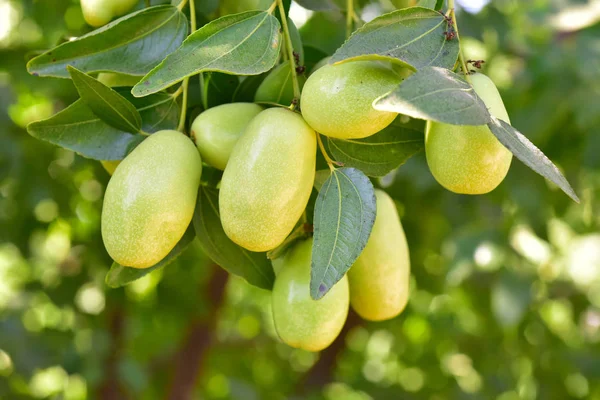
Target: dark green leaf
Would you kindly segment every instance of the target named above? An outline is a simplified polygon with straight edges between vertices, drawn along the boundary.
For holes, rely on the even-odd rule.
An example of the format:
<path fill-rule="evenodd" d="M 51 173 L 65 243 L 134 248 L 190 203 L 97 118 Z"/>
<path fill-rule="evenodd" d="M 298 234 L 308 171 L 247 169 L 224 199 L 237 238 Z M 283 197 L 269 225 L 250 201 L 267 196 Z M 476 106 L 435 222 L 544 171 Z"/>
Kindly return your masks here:
<path fill-rule="evenodd" d="M 412 7 L 395 11 L 381 16 L 369 22 L 355 32 L 335 53 L 332 58 L 331 63 L 354 60 L 366 60 L 387 59 L 418 69 L 428 66 L 437 66 L 452 69 L 458 57 L 458 40 L 446 40 L 444 33 L 447 29 L 447 23 L 443 15 L 431 9 L 420 7 Z"/>
<path fill-rule="evenodd" d="M 331 174 L 331 170 L 327 169 L 322 169 L 324 170 L 317 170 L 315 174 L 314 187 L 317 191 L 320 191 L 324 183 L 330 178 Z"/>
<path fill-rule="evenodd" d="M 106 285 L 112 288 L 116 288 L 124 286 L 136 280 L 141 278 L 151 272 L 166 266 L 175 260 L 192 242 L 195 238 L 195 232 L 191 223 L 183 236 L 177 244 L 165 258 L 155 265 L 151 267 L 142 269 L 126 267 L 114 262 L 111 267 L 105 278 Z"/>
<path fill-rule="evenodd" d="M 215 72 L 208 72 L 201 75 L 200 84 L 201 82 L 202 99 L 203 107 L 205 109 L 232 102 L 233 96 L 239 84 L 239 79 L 237 76 Z"/>
<path fill-rule="evenodd" d="M 444 4 L 444 1 L 446 0 L 437 0 L 435 7 L 435 10 L 441 10 Z"/>
<path fill-rule="evenodd" d="M 135 107 L 129 101 L 112 89 L 106 86 L 97 80 L 71 66 L 67 67 L 74 84 L 81 98 L 94 113 L 105 122 L 112 126 L 125 132 L 136 133 L 140 131 L 142 121 L 139 113 Z"/>
<path fill-rule="evenodd" d="M 319 49 L 328 55 L 333 53 L 336 49 L 344 43 L 345 39 L 345 18 L 340 12 L 315 12 L 299 30 L 304 45 Z"/>
<path fill-rule="evenodd" d="M 373 185 L 367 177 L 359 170 L 352 168 L 343 168 L 335 170 L 321 188 L 315 207 L 314 218 L 314 243 L 312 253 L 310 292 L 313 299 L 317 300 L 323 297 L 344 275 L 360 255 L 367 243 L 375 220 L 376 212 L 376 203 Z"/>
<path fill-rule="evenodd" d="M 402 165 L 411 157 L 423 149 L 424 145 L 424 137 L 423 132 L 395 125 L 391 125 L 376 134 L 363 139 L 344 140 L 328 138 L 328 147 L 334 159 L 345 166 L 359 169 L 368 176 L 380 177 L 385 175 Z"/>
<path fill-rule="evenodd" d="M 375 100 L 373 104 L 375 109 L 395 112 L 415 118 L 457 125 L 486 125 L 490 120 L 491 116 L 485 104 L 472 87 L 458 75 L 446 69 L 437 67 L 427 67 L 418 71 L 406 79 L 393 91 Z"/>
<path fill-rule="evenodd" d="M 339 7 L 331 0 L 295 0 L 299 5 L 307 9 L 315 11 L 326 11 L 339 10 Z"/>
<path fill-rule="evenodd" d="M 278 56 L 281 42 L 280 37 L 280 25 L 276 18 L 267 12 L 251 11 L 243 13 L 225 16 L 209 23 L 190 35 L 184 42 L 180 48 L 170 55 L 147 75 L 133 88 L 132 93 L 137 97 L 145 96 L 168 87 L 182 80 L 186 77 L 205 71 L 215 71 L 238 75 L 255 75 L 269 70 L 274 66 Z"/>
<path fill-rule="evenodd" d="M 145 138 L 141 135 L 133 135 L 109 125 L 96 116 L 81 98 L 65 109 L 48 119 L 32 123 L 27 127 L 29 134 L 35 137 L 76 152 L 85 157 L 100 160 L 121 160 L 136 146 Z M 163 94 L 158 94 L 141 99 L 136 99 L 125 89 L 117 89 L 119 93 L 136 107 L 142 118 L 142 129 L 146 132 L 154 132 L 165 129 L 176 129 L 179 115 L 179 107 L 171 95 Z"/>
<path fill-rule="evenodd" d="M 27 65 L 28 71 L 35 75 L 68 78 L 67 65 L 72 65 L 85 72 L 113 71 L 133 75 L 144 75 L 164 59 L 167 55 L 176 50 L 185 38 L 188 30 L 187 19 L 175 6 L 154 6 L 125 16 L 103 27 L 78 38 L 60 45 L 31 60 Z"/>
<path fill-rule="evenodd" d="M 269 290 L 271 289 L 275 278 L 272 266 L 265 253 L 250 252 L 232 242 L 225 233 L 222 227 L 219 214 L 218 190 L 202 187 L 199 192 L 193 223 L 202 249 L 207 256 L 230 273 L 240 276 L 253 285 Z"/>
<path fill-rule="evenodd" d="M 232 101 L 235 102 L 253 102 L 254 100 L 255 94 L 258 88 L 269 73 L 269 72 L 258 75 L 248 76 L 244 77 L 234 93 Z"/>
<path fill-rule="evenodd" d="M 548 179 L 555 184 L 573 200 L 579 203 L 578 197 L 566 179 L 554 164 L 532 143 L 521 133 L 507 123 L 492 116 L 492 120 L 488 125 L 491 131 L 502 144 L 527 166 L 539 174 Z"/>

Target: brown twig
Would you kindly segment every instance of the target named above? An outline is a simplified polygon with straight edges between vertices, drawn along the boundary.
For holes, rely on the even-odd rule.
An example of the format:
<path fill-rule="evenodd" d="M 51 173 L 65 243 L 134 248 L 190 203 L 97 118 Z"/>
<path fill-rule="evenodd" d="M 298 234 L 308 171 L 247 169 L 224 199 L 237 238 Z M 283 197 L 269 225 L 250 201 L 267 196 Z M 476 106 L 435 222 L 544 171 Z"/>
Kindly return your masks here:
<path fill-rule="evenodd" d="M 122 311 L 115 309 L 109 312 L 109 331 L 111 339 L 111 346 L 110 351 L 104 363 L 104 379 L 99 388 L 97 398 L 103 400 L 110 400 L 127 398 L 123 388 L 119 382 L 118 365 L 119 354 L 122 348 L 123 343 L 124 315 Z"/>

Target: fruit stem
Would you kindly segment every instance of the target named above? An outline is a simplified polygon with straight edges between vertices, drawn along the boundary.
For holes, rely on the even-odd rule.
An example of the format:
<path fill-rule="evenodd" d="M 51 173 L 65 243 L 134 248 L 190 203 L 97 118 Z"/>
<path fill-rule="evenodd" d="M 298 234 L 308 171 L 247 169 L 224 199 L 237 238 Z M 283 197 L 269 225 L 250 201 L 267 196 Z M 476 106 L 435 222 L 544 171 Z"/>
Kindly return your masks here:
<path fill-rule="evenodd" d="M 456 15 L 455 10 L 455 0 L 448 0 L 448 6 L 449 10 L 448 13 L 451 17 L 453 28 L 456 34 L 456 40 L 458 40 L 459 46 L 459 56 L 458 54 L 460 64 L 464 75 L 467 82 L 472 83 L 470 78 L 468 69 L 465 60 L 460 42 L 460 38 Z"/>
<path fill-rule="evenodd" d="M 329 156 L 326 151 L 320 135 L 319 133 L 316 134 L 319 147 L 319 148 L 329 167 L 332 172 L 335 170 L 334 163 L 335 163 Z"/>
<path fill-rule="evenodd" d="M 177 98 L 182 94 L 183 90 L 183 85 L 180 85 L 180 86 L 176 91 L 171 94 L 172 97 L 176 99 Z"/>
<path fill-rule="evenodd" d="M 187 109 L 188 97 L 189 77 L 186 77 L 183 82 L 180 88 L 183 92 L 182 107 L 179 122 L 178 128 L 177 130 L 185 134 L 185 126 Z M 196 19 L 195 4 L 195 0 L 190 0 L 190 11 L 191 33 L 193 33 L 196 31 Z M 188 0 L 183 0 L 179 5 L 184 4 Z"/>
<path fill-rule="evenodd" d="M 283 27 L 283 32 L 285 43 L 285 48 L 287 52 L 287 56 L 290 62 L 294 95 L 294 100 L 291 105 L 290 109 L 295 110 L 296 105 L 300 98 L 301 92 L 296 70 L 295 59 L 293 52 L 294 51 L 292 43 L 284 7 L 282 0 L 276 0 L 279 10 Z"/>
<path fill-rule="evenodd" d="M 347 0 L 347 5 L 346 26 L 346 39 L 348 39 L 351 35 L 353 31 L 354 11 L 354 0 Z"/>

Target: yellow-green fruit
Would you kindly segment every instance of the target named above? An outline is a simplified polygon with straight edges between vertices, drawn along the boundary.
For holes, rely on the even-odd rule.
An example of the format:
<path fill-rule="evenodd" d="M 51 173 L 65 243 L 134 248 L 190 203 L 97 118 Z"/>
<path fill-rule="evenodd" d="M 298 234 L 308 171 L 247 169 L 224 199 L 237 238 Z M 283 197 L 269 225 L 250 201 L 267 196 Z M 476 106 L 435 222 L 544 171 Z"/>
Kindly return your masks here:
<path fill-rule="evenodd" d="M 355 138 L 362 138 L 375 134 L 389 125 L 397 117 L 396 113 L 376 110 L 372 106 L 373 101 L 380 96 L 389 92 L 400 84 L 401 79 L 388 67 L 376 62 L 364 61 L 342 63 L 338 65 L 325 65 L 313 73 L 308 79 L 304 87 L 301 98 L 301 108 L 303 116 L 310 126 L 318 132 L 331 137 L 346 139 Z"/>
<path fill-rule="evenodd" d="M 259 252 L 271 250 L 281 244 L 291 231 L 304 211 L 309 199 L 314 181 L 316 160 L 316 134 L 306 123 L 299 114 L 283 108 L 273 108 L 263 111 L 251 121 L 246 130 L 235 146 L 223 175 L 219 200 L 222 225 L 229 238 L 239 245 L 249 250 Z"/>
<path fill-rule="evenodd" d="M 105 72 L 98 74 L 97 80 L 109 87 L 116 87 L 123 86 L 132 87 L 136 85 L 140 81 L 141 77 L 137 76 L 128 75 L 119 73 L 109 73 Z"/>
<path fill-rule="evenodd" d="M 81 7 L 85 21 L 90 25 L 94 27 L 99 27 L 104 25 L 111 21 L 114 18 L 125 14 L 137 4 L 138 0 L 81 0 Z"/>
<path fill-rule="evenodd" d="M 464 194 L 483 194 L 489 192 L 497 187 L 505 177 L 511 164 L 512 154 L 496 138 L 487 126 L 466 126 L 452 125 L 433 122 L 428 122 L 426 129 L 426 156 L 429 167 L 433 175 L 442 186 L 454 192 Z M 493 116 L 510 123 L 509 118 L 498 90 L 490 79 L 481 72 L 470 76 L 474 89 L 484 102 Z"/>
<path fill-rule="evenodd" d="M 379 321 L 393 318 L 402 312 L 407 303 L 409 291 L 410 265 L 409 251 L 404 232 L 393 200 L 384 192 L 376 189 L 377 209 L 377 214 L 371 235 L 365 248 L 347 274 L 350 286 L 350 301 L 353 308 L 362 318 L 374 321 Z"/>
<path fill-rule="evenodd" d="M 272 0 L 221 0 L 219 7 L 219 13 L 221 16 L 230 14 L 234 14 L 254 10 L 267 10 L 272 3 Z"/>
<path fill-rule="evenodd" d="M 173 248 L 181 238 L 191 221 L 195 206 L 202 168 L 200 156 L 192 141 L 181 133 L 170 129 L 152 134 L 133 150 L 121 163 L 110 180 L 105 193 L 101 222 L 101 228 L 104 244 L 110 256 L 121 265 L 137 268 L 146 268 L 154 265 L 163 259 Z"/>
<path fill-rule="evenodd" d="M 261 103 L 272 103 L 289 106 L 292 102 L 294 98 L 294 93 L 292 75 L 288 60 L 278 66 L 270 72 L 260 85 L 257 90 L 254 101 Z M 306 79 L 303 75 L 299 75 L 298 78 L 300 89 L 304 86 Z"/>
<path fill-rule="evenodd" d="M 122 160 L 116 160 L 114 161 L 100 161 L 105 170 L 107 171 L 109 175 L 113 175 L 116 169 L 120 164 Z"/>
<path fill-rule="evenodd" d="M 251 120 L 259 114 L 263 109 L 261 106 L 251 103 L 230 103 L 211 108 L 197 116 L 191 127 L 191 135 L 197 146 L 203 161 L 212 166 L 221 170 L 225 169 L 233 148 Z"/>
<path fill-rule="evenodd" d="M 280 339 L 290 346 L 310 351 L 319 351 L 329 346 L 339 334 L 347 317 L 349 305 L 349 297 L 348 280 L 345 275 L 324 297 L 317 301 L 313 300 L 310 295 L 310 277 L 312 245 L 313 240 L 309 239 L 294 246 L 286 255 L 282 263 L 282 267 L 276 278 L 272 293 L 272 308 L 275 327 Z"/>

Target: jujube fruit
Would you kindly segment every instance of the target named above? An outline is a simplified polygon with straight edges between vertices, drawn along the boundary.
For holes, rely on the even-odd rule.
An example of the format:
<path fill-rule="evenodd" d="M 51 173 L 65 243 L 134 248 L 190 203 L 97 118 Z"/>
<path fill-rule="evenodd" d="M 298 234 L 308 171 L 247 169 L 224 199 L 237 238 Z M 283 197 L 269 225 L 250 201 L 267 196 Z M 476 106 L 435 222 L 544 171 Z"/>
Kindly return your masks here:
<path fill-rule="evenodd" d="M 354 264 L 347 273 L 350 287 L 350 301 L 353 308 L 362 318 L 374 321 L 379 321 L 393 318 L 402 312 L 407 303 L 409 291 L 410 265 L 409 251 L 404 232 L 394 202 L 388 194 L 380 190 L 376 190 L 377 208 L 377 214 L 371 235 L 364 250 Z"/>
<path fill-rule="evenodd" d="M 196 148 L 190 139 L 177 131 L 165 130 L 152 134 L 134 149 L 121 163 L 108 183 L 104 199 L 101 221 L 102 238 L 109 255 L 120 265 L 137 268 L 146 268 L 154 265 L 163 259 L 173 248 L 181 238 L 191 221 L 195 206 L 202 168 L 200 157 Z"/>
<path fill-rule="evenodd" d="M 313 300 L 310 295 L 310 281 L 311 257 L 313 240 L 310 239 L 297 244 L 285 255 L 275 281 L 272 293 L 272 309 L 275 327 L 280 339 L 290 346 L 310 351 L 319 351 L 329 346 L 339 334 L 347 317 L 349 305 L 349 295 L 348 280 L 345 276 L 333 286 L 327 294 L 319 300 Z"/>
<path fill-rule="evenodd" d="M 380 111 L 373 108 L 372 104 L 375 99 L 389 92 L 398 86 L 402 80 L 391 69 L 378 62 L 364 61 L 358 61 L 334 65 L 326 64 L 310 75 L 304 87 L 301 98 L 301 108 L 303 116 L 309 125 L 318 132 L 324 135 L 341 139 L 362 138 L 375 134 L 389 125 L 398 114 L 392 112 Z"/>
<path fill-rule="evenodd" d="M 497 187 L 505 177 L 509 169 L 512 158 L 512 153 L 501 144 L 486 125 L 478 126 L 469 126 L 453 125 L 434 122 L 427 122 L 425 141 L 427 162 L 434 177 L 442 186 L 454 192 L 464 194 L 483 194 L 489 192 Z M 498 90 L 490 79 L 481 72 L 470 76 L 474 89 L 484 102 L 493 116 L 510 123 L 509 118 Z"/>
<path fill-rule="evenodd" d="M 245 130 L 250 121 L 264 109 L 260 106 L 252 103 L 231 103 L 214 107 L 207 110 L 198 115 L 192 124 L 191 129 L 191 135 L 197 146 L 203 161 L 212 166 L 221 170 L 225 169 L 232 151 L 235 145 Z"/>
<path fill-rule="evenodd" d="M 262 112 L 251 121 L 246 130 L 235 146 L 223 175 L 219 199 L 221 220 L 225 232 L 232 241 L 249 250 L 258 252 L 271 250 L 281 244 L 291 231 L 304 211 L 311 193 L 315 174 L 316 156 L 316 134 L 306 123 L 299 114 L 283 108 L 272 108 Z"/>
<path fill-rule="evenodd" d="M 81 7 L 85 21 L 91 26 L 96 27 L 100 27 L 110 22 L 113 18 L 121 16 L 125 14 L 137 4 L 138 0 L 81 0 Z"/>

